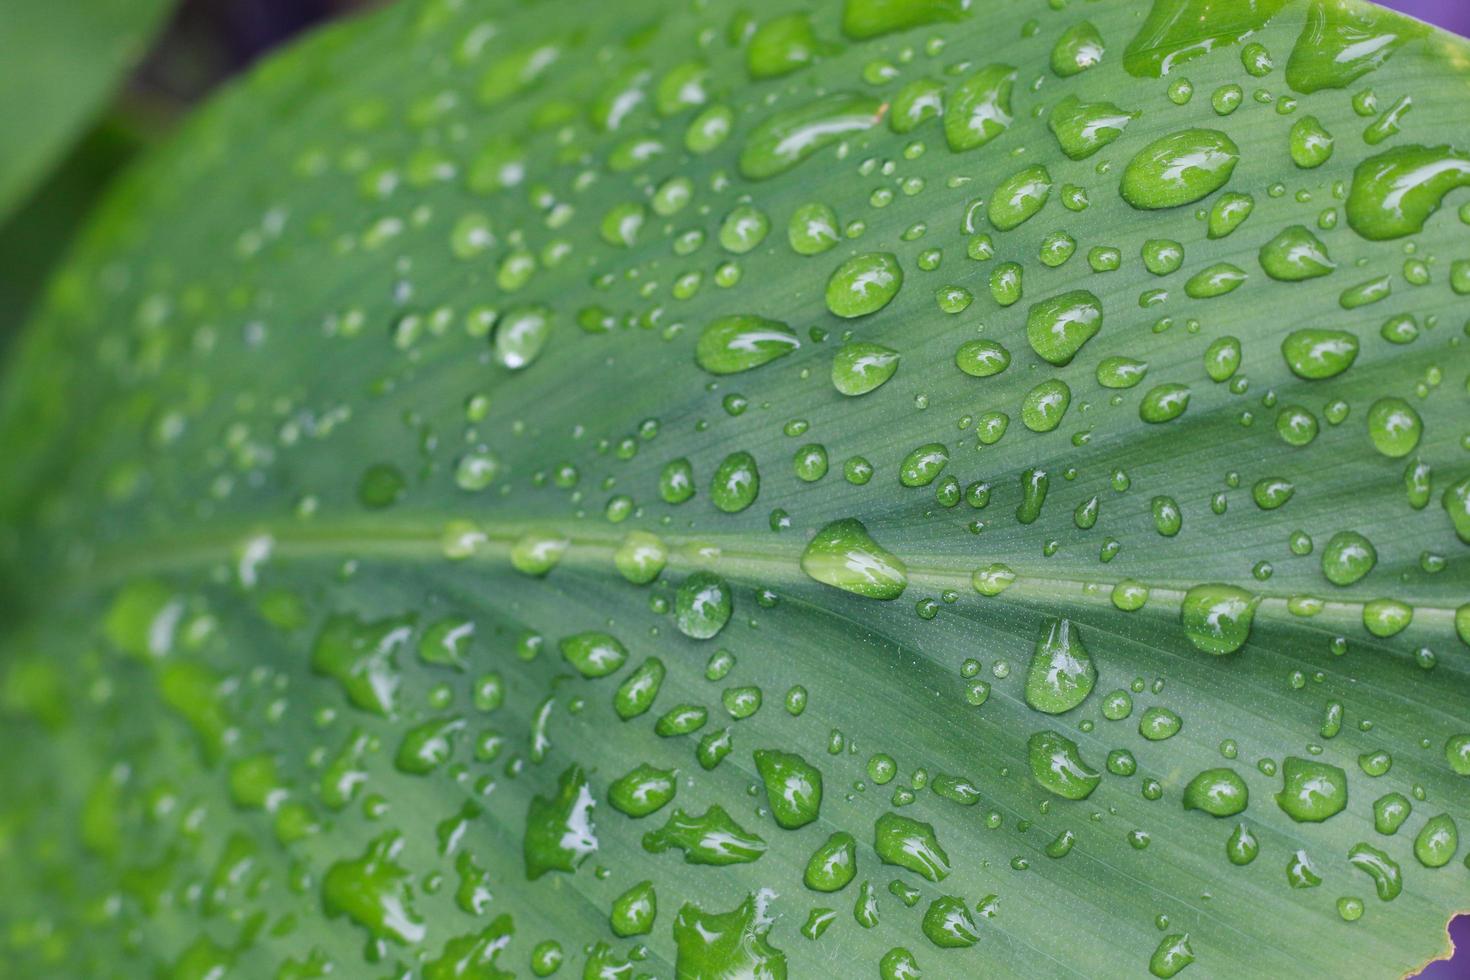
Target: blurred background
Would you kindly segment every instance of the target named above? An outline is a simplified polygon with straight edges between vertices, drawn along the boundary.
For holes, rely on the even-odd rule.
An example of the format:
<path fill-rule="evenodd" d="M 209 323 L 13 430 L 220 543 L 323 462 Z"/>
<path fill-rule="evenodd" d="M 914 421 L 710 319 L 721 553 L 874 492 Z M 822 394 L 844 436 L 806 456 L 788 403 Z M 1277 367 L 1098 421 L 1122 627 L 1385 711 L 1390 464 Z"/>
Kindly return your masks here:
<path fill-rule="evenodd" d="M 355 14 L 387 0 L 180 0 L 167 26 L 108 106 L 95 119 L 50 176 L 0 228 L 0 355 L 23 321 L 67 242 L 110 180 L 139 151 L 165 137 L 194 105 L 225 81 L 300 32 L 331 19 Z M 1470 0 L 1379 0 L 1383 4 L 1459 34 L 1470 36 Z M 1460 915 L 1450 926 L 1458 951 L 1452 960 L 1436 962 L 1417 975 L 1422 980 L 1463 980 L 1470 977 L 1470 915 Z"/>

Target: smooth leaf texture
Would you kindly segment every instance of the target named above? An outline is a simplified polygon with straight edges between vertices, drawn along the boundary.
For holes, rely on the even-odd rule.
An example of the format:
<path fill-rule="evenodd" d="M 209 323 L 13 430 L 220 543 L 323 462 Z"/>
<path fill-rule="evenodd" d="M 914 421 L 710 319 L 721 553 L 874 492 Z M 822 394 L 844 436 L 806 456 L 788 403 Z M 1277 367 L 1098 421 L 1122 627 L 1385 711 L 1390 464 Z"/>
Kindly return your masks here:
<path fill-rule="evenodd" d="M 13 0 L 0 7 L 0 220 L 45 178 L 48 168 L 59 160 L 112 93 L 120 78 L 142 57 L 150 40 L 174 5 L 170 0 L 68 0 L 58 3 L 45 0 Z"/>
<path fill-rule="evenodd" d="M 837 3 L 483 5 L 410 2 L 315 36 L 222 97 L 112 196 L 24 342 L 3 390 L 4 646 L 4 959 L 25 975 L 319 976 L 501 976 L 559 969 L 571 976 L 1140 976 L 1396 975 L 1445 952 L 1444 922 L 1470 901 L 1462 833 L 1470 812 L 1467 244 L 1467 47 L 1374 7 L 1331 2 Z"/>

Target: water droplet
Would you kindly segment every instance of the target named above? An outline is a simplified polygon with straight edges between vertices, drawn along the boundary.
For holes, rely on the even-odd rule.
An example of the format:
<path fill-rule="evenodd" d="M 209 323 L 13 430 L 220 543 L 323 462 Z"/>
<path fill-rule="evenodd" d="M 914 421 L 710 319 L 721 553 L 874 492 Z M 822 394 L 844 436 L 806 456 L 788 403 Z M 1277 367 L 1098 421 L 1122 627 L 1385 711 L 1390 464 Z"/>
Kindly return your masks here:
<path fill-rule="evenodd" d="M 1350 586 L 1368 574 L 1377 562 L 1377 552 L 1371 542 L 1358 532 L 1345 530 L 1335 533 L 1328 541 L 1322 552 L 1321 565 L 1323 575 L 1332 583 L 1339 586 Z"/>
<path fill-rule="evenodd" d="M 1154 386 L 1146 392 L 1140 402 L 1139 415 L 1141 420 L 1148 423 L 1159 424 L 1171 421 L 1182 415 L 1188 407 L 1191 396 L 1191 390 L 1187 384 L 1167 383 Z"/>
<path fill-rule="evenodd" d="M 615 672 L 626 662 L 628 655 L 626 647 L 615 637 L 608 633 L 592 631 L 572 635 L 562 638 L 559 643 L 559 648 L 564 658 L 586 678 L 600 678 Z"/>
<path fill-rule="evenodd" d="M 767 936 L 773 922 L 764 909 L 770 893 L 763 891 L 756 895 L 748 895 L 738 907 L 726 913 L 707 913 L 692 903 L 683 904 L 672 927 L 676 946 L 675 972 L 678 977 L 729 977 L 776 978 L 785 977 L 787 969 L 785 954 L 771 945 Z M 587 976 L 616 976 L 624 973 L 594 973 L 589 966 Z M 631 976 L 634 971 L 631 966 L 625 975 Z"/>
<path fill-rule="evenodd" d="M 1384 397 L 1376 400 L 1369 409 L 1366 420 L 1369 437 L 1375 449 L 1388 458 L 1402 458 L 1417 449 L 1423 430 L 1423 423 L 1415 409 L 1406 401 L 1397 397 Z"/>
<path fill-rule="evenodd" d="M 881 814 L 875 824 L 874 849 L 883 863 L 904 868 L 920 875 L 932 882 L 942 881 L 950 872 L 950 861 L 935 833 L 933 826 L 892 812 Z"/>
<path fill-rule="evenodd" d="M 700 571 L 690 574 L 679 587 L 675 596 L 675 621 L 680 632 L 693 639 L 710 639 L 719 633 L 730 619 L 733 606 L 732 590 L 724 578 L 712 572 Z"/>
<path fill-rule="evenodd" d="M 897 351 L 879 344 L 864 342 L 851 342 L 841 347 L 834 356 L 831 369 L 831 380 L 834 387 L 841 393 L 848 396 L 859 396 L 875 390 L 889 380 L 899 367 L 900 356 Z"/>
<path fill-rule="evenodd" d="M 633 584 L 644 585 L 654 581 L 660 574 L 667 563 L 668 551 L 666 546 L 656 535 L 641 531 L 631 531 L 623 539 L 614 554 L 614 565 L 625 579 Z"/>
<path fill-rule="evenodd" d="M 1297 822 L 1322 822 L 1342 811 L 1348 802 L 1348 787 L 1346 774 L 1341 768 L 1324 763 L 1295 757 L 1287 757 L 1282 764 L 1283 789 L 1274 798 L 1285 813 Z"/>
<path fill-rule="evenodd" d="M 964 900 L 956 896 L 939 896 L 930 903 L 921 921 L 921 928 L 925 936 L 935 945 L 941 948 L 967 948 L 979 941 L 978 929 Z"/>
<path fill-rule="evenodd" d="M 901 463 L 899 473 L 900 483 L 906 487 L 916 487 L 929 485 L 938 477 L 949 461 L 949 451 L 942 443 L 931 443 L 917 447 L 909 452 Z"/>
<path fill-rule="evenodd" d="M 1453 858 L 1458 847 L 1458 831 L 1454 820 L 1448 813 L 1442 813 L 1428 819 L 1416 837 L 1414 844 L 1414 854 L 1422 865 L 1428 868 L 1437 868 L 1445 866 Z"/>
<path fill-rule="evenodd" d="M 899 598 L 907 586 L 907 572 L 904 563 L 874 540 L 860 521 L 850 518 L 832 522 L 824 526 L 808 544 L 801 558 L 801 567 L 806 574 L 817 581 L 864 597 L 887 600 Z"/>
<path fill-rule="evenodd" d="M 1042 433 L 1051 431 L 1058 427 L 1070 404 L 1072 391 L 1065 382 L 1059 379 L 1048 379 L 1033 387 L 1023 398 L 1021 409 L 1021 419 L 1024 425 L 1033 432 Z"/>
<path fill-rule="evenodd" d="M 526 819 L 523 847 L 527 879 L 535 880 L 550 871 L 573 872 L 589 856 L 597 850 L 599 845 L 591 818 L 595 802 L 589 788 L 587 777 L 580 767 L 573 765 L 564 770 L 559 778 L 557 792 L 553 797 L 534 796 L 530 802 Z"/>
<path fill-rule="evenodd" d="M 1191 277 L 1185 284 L 1185 294 L 1191 298 L 1198 299 L 1216 298 L 1232 292 L 1244 283 L 1248 277 L 1244 270 L 1229 262 L 1220 262 L 1203 269 Z"/>
<path fill-rule="evenodd" d="M 1362 6 L 1337 0 L 1313 3 L 1308 9 L 1306 22 L 1290 54 L 1286 70 L 1286 82 L 1298 92 L 1309 93 L 1328 88 L 1342 88 L 1383 64 L 1403 43 L 1428 33 L 1428 26 L 1381 8 Z"/>
<path fill-rule="evenodd" d="M 1351 847 L 1348 852 L 1348 859 L 1351 864 L 1368 874 L 1373 881 L 1378 898 L 1382 901 L 1391 901 L 1402 892 L 1402 878 L 1400 866 L 1385 852 L 1365 842 L 1359 842 Z"/>
<path fill-rule="evenodd" d="M 842 21 L 843 33 L 856 40 L 863 40 L 898 31 L 934 24 L 960 21 L 967 16 L 969 4 L 966 0 L 927 0 L 921 3 L 895 3 L 890 0 L 846 0 L 843 8 Z"/>
<path fill-rule="evenodd" d="M 1022 169 L 1004 180 L 997 186 L 989 202 L 987 216 L 992 225 L 1003 232 L 1018 227 L 1039 212 L 1045 205 L 1053 185 L 1050 175 L 1044 166 L 1037 165 Z"/>
<path fill-rule="evenodd" d="M 801 346 L 796 334 L 784 323 L 749 314 L 738 314 L 715 319 L 702 330 L 696 346 L 695 359 L 700 367 L 711 374 L 726 375 L 747 371 L 789 354 Z"/>
<path fill-rule="evenodd" d="M 829 311 L 840 317 L 853 318 L 869 315 L 883 308 L 897 295 L 903 283 L 903 271 L 893 253 L 864 253 L 848 259 L 833 272 L 826 285 L 826 301 Z"/>
<path fill-rule="evenodd" d="M 1157 139 L 1134 156 L 1125 169 L 1120 187 L 1123 198 L 1137 209 L 1157 209 L 1177 207 L 1197 201 L 1219 189 L 1229 178 L 1239 158 L 1239 149 L 1227 135 L 1216 130 L 1190 129 Z"/>
<path fill-rule="evenodd" d="M 1190 587 L 1181 605 L 1181 620 L 1187 637 L 1198 650 L 1215 655 L 1225 655 L 1239 650 L 1248 639 L 1254 614 L 1260 599 L 1243 589 L 1225 584 L 1211 583 Z"/>
<path fill-rule="evenodd" d="M 778 825 L 786 830 L 796 830 L 818 818 L 822 796 L 822 777 L 820 772 L 798 755 L 773 749 L 755 750 L 754 759 L 765 788 L 772 815 Z"/>
<path fill-rule="evenodd" d="M 1103 315 L 1101 300 L 1088 290 L 1073 290 L 1035 304 L 1029 309 L 1026 328 L 1028 341 L 1037 355 L 1052 365 L 1064 366 L 1072 360 L 1085 343 L 1097 334 L 1102 327 Z"/>
<path fill-rule="evenodd" d="M 405 842 L 402 834 L 390 833 L 370 841 L 361 857 L 331 864 L 322 880 L 322 903 L 328 918 L 345 917 L 365 929 L 374 939 L 391 941 L 403 945 L 413 945 L 422 940 L 428 928 L 412 904 L 411 873 L 396 862 Z"/>
<path fill-rule="evenodd" d="M 1017 72 L 1015 68 L 1004 64 L 992 64 L 961 81 L 954 89 L 945 108 L 943 123 L 947 142 L 951 150 L 959 152 L 983 146 L 1006 131 L 1012 123 L 1011 94 Z"/>
<path fill-rule="evenodd" d="M 1289 136 L 1289 152 L 1293 161 L 1299 168 L 1308 169 L 1320 166 L 1332 156 L 1335 141 L 1331 134 L 1322 126 L 1315 116 L 1308 115 L 1301 118 L 1292 126 Z"/>
<path fill-rule="evenodd" d="M 1144 23 L 1125 49 L 1124 65 L 1128 73 L 1136 77 L 1163 77 L 1186 62 L 1220 47 L 1231 45 L 1262 29 L 1284 4 L 1285 0 L 1251 0 L 1241 3 L 1219 3 L 1214 0 L 1154 0 Z"/>
<path fill-rule="evenodd" d="M 1182 726 L 1182 720 L 1175 712 L 1160 706 L 1151 706 L 1144 711 L 1140 718 L 1138 729 L 1140 735 L 1150 741 L 1161 741 L 1169 739 L 1179 732 Z"/>
<path fill-rule="evenodd" d="M 804 105 L 776 112 L 755 126 L 749 135 L 739 157 L 739 170 L 747 179 L 762 180 L 784 173 L 821 149 L 847 136 L 871 128 L 881 119 L 882 105 L 878 100 L 858 94 L 838 92 L 826 95 Z"/>
<path fill-rule="evenodd" d="M 767 846 L 763 839 L 743 829 L 719 805 L 711 805 L 703 815 L 694 816 L 676 808 L 662 828 L 646 833 L 642 840 L 643 849 L 651 853 L 662 853 L 671 849 L 681 850 L 686 864 L 724 866 L 755 861 L 765 853 Z"/>
<path fill-rule="evenodd" d="M 1032 774 L 1042 788 L 1066 799 L 1079 800 L 1088 798 L 1101 781 L 1101 775 L 1082 760 L 1076 743 L 1058 732 L 1048 730 L 1035 733 L 1028 740 L 1028 760 Z"/>
<path fill-rule="evenodd" d="M 609 916 L 609 926 L 618 937 L 625 938 L 646 934 L 652 931 L 657 912 L 657 897 L 652 881 L 646 880 L 636 884 L 613 900 Z"/>
<path fill-rule="evenodd" d="M 803 879 L 806 887 L 815 891 L 829 893 L 843 890 L 855 877 L 857 859 L 856 842 L 851 834 L 839 830 L 831 834 L 826 841 L 814 851 L 807 863 Z"/>
<path fill-rule="evenodd" d="M 748 452 L 738 451 L 727 456 L 716 469 L 711 482 L 710 497 L 714 506 L 723 512 L 733 514 L 744 510 L 753 504 L 759 494 L 760 478 L 755 458 Z"/>
<path fill-rule="evenodd" d="M 1396 147 L 1361 162 L 1355 169 L 1346 205 L 1347 222 L 1361 237 L 1376 241 L 1400 238 L 1420 232 L 1428 218 L 1438 209 L 1443 198 L 1453 189 L 1470 184 L 1470 155 L 1457 152 L 1446 146 L 1431 147 L 1415 145 Z"/>
<path fill-rule="evenodd" d="M 1067 619 L 1051 619 L 1044 625 L 1035 647 L 1026 678 L 1024 692 L 1026 703 L 1033 709 L 1049 714 L 1060 714 L 1079 706 L 1091 692 L 1096 681 L 1097 671 L 1076 627 Z"/>
<path fill-rule="evenodd" d="M 1224 767 L 1204 770 L 1195 776 L 1187 785 L 1183 797 L 1184 809 L 1201 810 L 1217 818 L 1232 816 L 1244 811 L 1248 804 L 1248 788 L 1241 776 L 1232 769 Z"/>
<path fill-rule="evenodd" d="M 1053 72 L 1063 78 L 1074 76 L 1098 64 L 1102 59 L 1105 49 L 1101 34 L 1090 21 L 1083 20 L 1072 25 L 1059 36 L 1051 51 L 1050 62 Z"/>
<path fill-rule="evenodd" d="M 820 203 L 808 203 L 798 207 L 793 213 L 788 224 L 788 241 L 793 251 L 800 255 L 809 256 L 820 254 L 834 247 L 838 242 L 840 237 L 838 217 L 830 206 Z"/>

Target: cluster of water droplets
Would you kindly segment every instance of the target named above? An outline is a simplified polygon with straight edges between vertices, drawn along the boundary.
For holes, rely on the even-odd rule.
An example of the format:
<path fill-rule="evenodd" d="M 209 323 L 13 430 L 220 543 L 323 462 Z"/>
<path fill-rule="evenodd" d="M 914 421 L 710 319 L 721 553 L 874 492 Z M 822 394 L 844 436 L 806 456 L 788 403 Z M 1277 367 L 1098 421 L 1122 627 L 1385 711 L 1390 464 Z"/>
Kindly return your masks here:
<path fill-rule="evenodd" d="M 1396 755 L 1377 746 L 1338 766 L 1322 743 L 1375 728 L 1365 709 L 1326 698 L 1319 731 L 1248 762 L 1232 737 L 1208 761 L 1175 745 L 1221 726 L 1180 683 L 1137 675 L 1121 653 L 1140 636 L 1229 676 L 1229 658 L 1281 657 L 1252 631 L 1322 628 L 1329 657 L 1416 631 L 1415 673 L 1470 636 L 1470 603 L 1414 605 L 1408 579 L 1375 575 L 1386 521 L 1325 494 L 1323 444 L 1374 463 L 1359 492 L 1414 526 L 1424 575 L 1442 575 L 1470 542 L 1470 478 L 1464 464 L 1465 344 L 1444 309 L 1470 292 L 1470 255 L 1433 255 L 1413 241 L 1470 175 L 1470 150 L 1413 128 L 1413 94 L 1375 95 L 1373 71 L 1429 41 L 1420 26 L 1340 0 L 1155 0 L 1141 19 L 1113 16 L 1127 5 L 1033 2 L 1018 23 L 962 0 L 847 0 L 827 11 L 756 14 L 696 4 L 680 26 L 689 58 L 659 72 L 672 40 L 650 25 L 600 50 L 573 24 L 500 25 L 434 1 L 401 18 L 435 55 L 411 98 L 368 97 L 338 108 L 337 132 L 294 149 L 293 174 L 313 187 L 348 177 L 349 208 L 268 213 L 231 243 L 239 262 L 290 261 L 292 221 L 323 255 L 375 257 L 395 304 L 386 324 L 352 304 L 321 311 L 322 370 L 355 359 L 375 328 L 394 360 L 381 374 L 344 369 L 410 450 L 390 458 L 355 422 L 365 403 L 190 389 L 152 415 L 147 444 L 158 454 L 189 444 L 191 417 L 232 396 L 237 415 L 208 455 L 213 477 L 192 511 L 206 519 L 278 480 L 281 460 L 351 442 L 350 496 L 286 482 L 297 533 L 281 532 L 279 550 L 313 554 L 312 530 L 343 511 L 375 530 L 378 551 L 334 568 L 333 588 L 364 588 L 361 603 L 270 585 L 277 542 L 247 535 L 228 570 L 184 588 L 164 574 L 141 576 L 113 594 L 100 633 L 151 699 L 184 724 L 242 831 L 131 861 L 119 829 L 135 819 L 204 836 L 209 806 L 117 763 L 87 788 L 85 846 L 122 868 L 94 909 L 101 922 L 176 903 L 207 920 L 228 909 L 230 941 L 207 929 L 169 964 L 174 976 L 215 976 L 246 963 L 264 928 L 284 943 L 306 929 L 269 909 L 284 891 L 351 925 L 374 969 L 434 979 L 582 970 L 585 977 L 785 977 L 789 945 L 880 929 L 887 951 L 864 969 L 891 980 L 978 970 L 954 951 L 984 946 L 1032 862 L 1090 861 L 1119 805 L 1095 802 L 1105 785 L 1172 812 L 1114 835 L 1136 853 L 1180 833 L 1234 869 L 1269 859 L 1276 889 L 1335 888 L 1327 908 L 1355 923 L 1423 877 L 1459 861 L 1456 815 L 1422 773 L 1470 777 L 1470 725 L 1383 737 L 1417 774 L 1391 790 Z M 974 637 L 942 695 L 960 720 L 1008 709 L 1014 755 L 958 762 L 973 746 L 954 735 L 944 769 L 812 725 L 850 692 L 818 670 L 779 691 L 753 666 L 786 641 L 763 623 L 794 606 L 840 609 L 859 633 L 905 596 L 915 604 L 894 657 L 967 607 L 1039 628 Z M 234 600 L 257 618 L 237 643 L 302 643 L 309 695 L 286 690 L 288 670 L 229 677 L 205 658 Z M 140 378 L 172 355 L 163 325 L 200 299 L 178 283 L 139 302 L 137 350 L 111 353 Z M 367 563 L 416 556 L 425 539 L 432 559 L 470 576 L 411 612 Z M 1239 439 L 1217 490 L 1159 476 L 1152 438 L 1190 466 L 1191 441 Z M 1192 937 L 1159 912 L 1129 962 L 1169 978 L 1196 960 Z M 413 407 L 450 356 L 487 380 L 459 398 L 458 432 Z M 240 286 L 243 347 L 268 349 L 297 329 Z M 1302 825 L 1345 822 L 1370 799 L 1373 836 L 1329 854 Z M 1277 552 L 1229 566 L 1240 510 L 1280 531 Z M 48 666 L 25 664 L 14 701 L 43 720 L 61 701 Z M 399 825 L 404 783 L 435 787 L 432 841 Z M 363 969 L 314 949 L 272 965 L 283 979 Z M 1020 36 L 956 51 L 949 28 L 989 19 Z M 127 503 L 145 481 L 144 467 L 120 463 L 102 481 L 106 500 Z M 557 925 L 559 906 L 594 901 L 607 927 L 594 935 Z M 311 749 L 295 760 L 251 732 L 279 723 Z M 612 588 L 654 617 L 647 636 L 607 608 Z M 635 384 L 676 376 L 687 402 L 653 405 Z M 1228 62 L 1232 80 L 1197 98 L 1187 72 Z M 465 271 L 464 303 L 451 303 L 430 261 Z M 558 75 L 592 57 L 596 88 L 558 89 Z M 846 58 L 841 87 L 805 83 L 812 66 Z M 822 168 L 865 187 L 866 201 L 823 191 Z M 540 428 L 525 405 L 580 420 L 569 435 Z M 1435 345 L 1417 382 L 1389 358 Z M 565 591 L 554 616 L 528 606 L 531 586 Z M 192 355 L 209 358 L 220 339 L 212 323 L 192 333 Z M 894 664 L 889 694 L 931 693 Z M 10 942 L 44 949 L 47 924 L 30 922 Z M 455 518 L 424 505 L 434 488 L 453 492 Z M 1293 669 L 1284 686 L 1308 693 L 1326 677 Z M 744 871 L 736 897 L 697 884 Z M 401 123 L 411 148 L 370 150 Z M 1113 561 L 1133 552 L 1161 556 L 1156 570 Z M 510 123 L 466 131 L 465 109 Z M 1346 158 L 1352 172 L 1324 183 L 1317 169 Z M 942 527 L 961 545 L 929 546 L 925 526 Z M 1023 853 L 1014 842 L 1045 823 L 1045 841 Z M 735 70 L 753 86 L 737 97 L 723 73 Z M 1271 592 L 1278 562 L 1293 586 Z"/>

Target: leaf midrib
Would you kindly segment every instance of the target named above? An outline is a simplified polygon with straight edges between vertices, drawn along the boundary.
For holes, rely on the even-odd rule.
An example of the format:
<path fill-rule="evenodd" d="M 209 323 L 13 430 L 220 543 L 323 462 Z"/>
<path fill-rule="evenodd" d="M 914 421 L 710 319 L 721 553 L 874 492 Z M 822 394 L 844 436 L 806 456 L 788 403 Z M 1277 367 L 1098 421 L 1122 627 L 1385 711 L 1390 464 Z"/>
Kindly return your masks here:
<path fill-rule="evenodd" d="M 569 533 L 553 518 L 504 522 L 474 522 L 484 539 L 473 556 L 455 561 L 443 552 L 444 530 L 450 519 L 435 524 L 392 521 L 328 520 L 286 526 L 257 522 L 236 528 L 158 537 L 110 546 L 96 553 L 89 567 L 48 584 L 56 588 L 88 590 L 108 587 L 126 579 L 240 561 L 242 549 L 251 542 L 269 545 L 268 558 L 341 559 L 369 557 L 412 562 L 501 563 L 509 569 L 511 548 L 528 533 L 551 532 L 569 543 L 557 565 L 614 572 L 613 555 L 628 532 L 585 527 Z M 753 584 L 791 583 L 816 584 L 800 569 L 801 548 L 778 539 L 751 549 L 747 534 L 686 534 L 654 531 L 669 549 L 668 568 L 678 572 L 711 567 L 727 577 Z M 1129 577 L 1083 578 L 1037 575 L 1014 565 L 1015 581 L 1000 594 L 1009 602 L 1070 603 L 1112 608 L 1111 589 L 1121 581 L 1140 582 L 1150 590 L 1142 611 L 1164 607 L 1177 612 L 1191 584 Z M 1324 603 L 1318 615 L 1303 618 L 1288 611 L 1288 599 L 1303 592 L 1259 589 L 1247 583 L 1242 586 L 1261 599 L 1255 616 L 1298 623 L 1361 625 L 1366 600 L 1328 597 L 1312 593 Z M 953 590 L 982 599 L 972 588 L 971 573 L 977 564 L 946 557 L 900 555 L 908 569 L 909 590 Z M 1413 607 L 1415 624 L 1453 631 L 1456 608 L 1399 597 Z"/>

